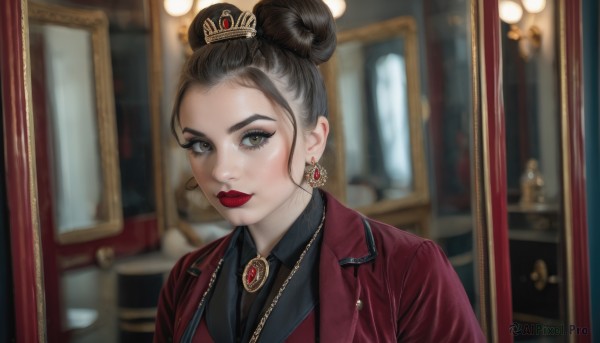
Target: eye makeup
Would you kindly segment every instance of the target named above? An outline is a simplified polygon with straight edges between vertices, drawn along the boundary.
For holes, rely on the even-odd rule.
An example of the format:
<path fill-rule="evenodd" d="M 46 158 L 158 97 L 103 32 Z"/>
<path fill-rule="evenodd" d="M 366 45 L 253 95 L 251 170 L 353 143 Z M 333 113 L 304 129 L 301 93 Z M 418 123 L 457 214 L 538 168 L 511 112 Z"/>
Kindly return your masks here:
<path fill-rule="evenodd" d="M 239 145 L 249 150 L 253 150 L 262 148 L 277 131 L 273 131 L 272 133 L 262 130 L 258 130 L 250 130 L 244 133 L 241 141 Z"/>
<path fill-rule="evenodd" d="M 260 129 L 252 129 L 243 133 L 239 145 L 241 148 L 249 150 L 256 150 L 261 148 L 268 143 L 269 140 L 277 131 L 270 132 Z M 198 137 L 191 138 L 185 143 L 180 144 L 182 148 L 189 150 L 196 155 L 203 155 L 213 150 L 212 144 L 205 138 L 203 134 Z"/>
<path fill-rule="evenodd" d="M 202 155 L 214 150 L 214 146 L 203 132 L 188 127 L 184 127 L 182 131 L 183 134 L 187 133 L 193 135 L 191 138 L 186 139 L 186 143 L 180 144 L 182 148 L 189 150 L 196 155 Z M 249 129 L 242 134 L 239 144 L 240 147 L 247 150 L 254 150 L 262 148 L 277 131 L 270 132 L 267 130 L 257 128 L 255 129 Z M 239 131 L 255 122 L 276 122 L 277 120 L 268 116 L 255 113 L 241 121 L 233 125 L 227 129 L 227 134 L 233 134 L 238 131 Z"/>
<path fill-rule="evenodd" d="M 196 139 L 192 139 L 186 143 L 180 144 L 183 149 L 190 150 L 193 154 L 197 155 L 204 154 L 213 149 L 210 143 L 204 140 Z"/>

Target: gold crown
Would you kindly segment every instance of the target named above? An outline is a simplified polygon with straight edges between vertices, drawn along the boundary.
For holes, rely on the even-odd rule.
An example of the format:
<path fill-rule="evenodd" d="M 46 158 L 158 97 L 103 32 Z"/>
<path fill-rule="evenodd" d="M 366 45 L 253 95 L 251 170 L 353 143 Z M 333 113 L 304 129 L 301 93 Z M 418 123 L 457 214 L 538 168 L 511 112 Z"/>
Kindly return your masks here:
<path fill-rule="evenodd" d="M 218 21 L 219 27 L 218 29 L 213 21 L 209 17 L 204 21 L 203 28 L 205 40 L 207 44 L 218 41 L 236 38 L 253 38 L 256 34 L 256 16 L 250 12 L 247 11 L 241 12 L 236 22 L 228 9 L 223 11 Z"/>

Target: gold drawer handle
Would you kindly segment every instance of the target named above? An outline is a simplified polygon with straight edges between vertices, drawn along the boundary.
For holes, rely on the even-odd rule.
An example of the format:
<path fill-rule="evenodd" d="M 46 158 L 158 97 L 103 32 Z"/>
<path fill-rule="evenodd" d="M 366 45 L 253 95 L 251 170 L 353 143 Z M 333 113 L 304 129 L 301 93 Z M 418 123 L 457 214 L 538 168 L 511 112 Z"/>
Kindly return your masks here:
<path fill-rule="evenodd" d="M 543 291 L 548 284 L 558 284 L 558 276 L 554 275 L 548 275 L 548 270 L 547 265 L 543 259 L 537 259 L 534 264 L 533 270 L 530 275 L 530 278 L 534 283 L 535 288 L 539 291 Z"/>

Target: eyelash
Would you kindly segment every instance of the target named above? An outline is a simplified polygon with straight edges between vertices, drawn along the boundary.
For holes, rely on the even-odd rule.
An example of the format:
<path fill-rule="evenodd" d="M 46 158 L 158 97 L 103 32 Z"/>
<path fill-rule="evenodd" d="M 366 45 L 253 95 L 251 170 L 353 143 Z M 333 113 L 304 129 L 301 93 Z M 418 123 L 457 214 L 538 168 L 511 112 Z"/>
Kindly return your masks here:
<path fill-rule="evenodd" d="M 201 140 L 197 139 L 193 139 L 184 144 L 181 144 L 181 147 L 185 149 L 190 151 L 191 153 L 195 155 L 200 155 L 205 153 L 194 151 L 193 147 L 197 144 L 205 144 L 203 143 L 209 144 L 208 142 Z"/>
<path fill-rule="evenodd" d="M 253 137 L 259 137 L 263 138 L 263 139 L 260 144 L 259 144 L 255 146 L 243 146 L 246 148 L 250 150 L 256 150 L 261 148 L 266 144 L 268 143 L 268 139 L 272 137 L 276 132 L 276 131 L 269 133 L 265 131 L 259 130 L 251 130 L 246 132 L 245 132 L 242 138 L 242 142 L 243 141 L 248 138 Z"/>
<path fill-rule="evenodd" d="M 240 141 L 240 145 L 246 149 L 251 150 L 256 150 L 261 148 L 268 143 L 268 139 L 272 137 L 277 131 L 271 133 L 261 130 L 251 130 L 244 133 L 242 137 L 241 142 L 248 138 L 253 137 L 262 137 L 263 141 L 259 144 L 255 146 L 249 146 L 243 145 Z M 193 139 L 181 145 L 181 147 L 187 150 L 190 150 L 192 154 L 197 155 L 202 155 L 207 152 L 200 152 L 194 151 L 193 147 L 197 144 L 211 144 L 206 141 L 198 139 Z"/>

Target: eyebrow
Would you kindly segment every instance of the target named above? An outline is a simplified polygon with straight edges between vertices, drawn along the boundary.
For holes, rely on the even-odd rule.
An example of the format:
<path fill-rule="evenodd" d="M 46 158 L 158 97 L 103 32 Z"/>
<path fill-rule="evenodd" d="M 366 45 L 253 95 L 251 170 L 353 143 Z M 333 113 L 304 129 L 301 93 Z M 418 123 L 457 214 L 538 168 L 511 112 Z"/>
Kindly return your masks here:
<path fill-rule="evenodd" d="M 263 120 L 276 121 L 276 120 L 270 117 L 258 114 L 254 114 L 249 117 L 233 125 L 226 131 L 230 134 L 240 130 L 244 127 L 255 121 L 259 120 Z M 201 136 L 206 137 L 206 135 L 199 131 L 187 127 L 182 130 L 182 133 L 189 132 L 197 136 Z"/>
<path fill-rule="evenodd" d="M 257 120 L 265 120 L 274 121 L 276 120 L 270 117 L 258 114 L 253 114 L 253 115 L 238 123 L 233 125 L 227 130 L 230 134 L 243 128 L 244 127 Z"/>

